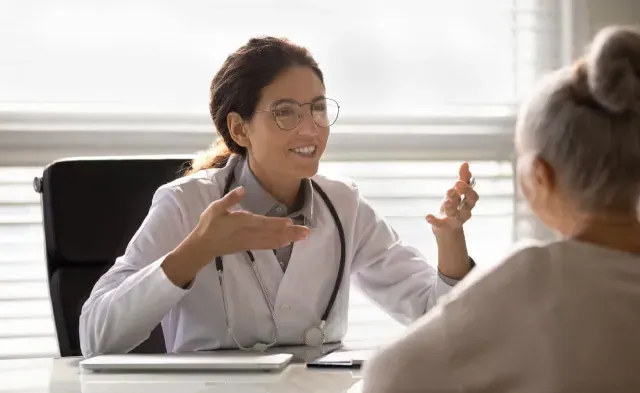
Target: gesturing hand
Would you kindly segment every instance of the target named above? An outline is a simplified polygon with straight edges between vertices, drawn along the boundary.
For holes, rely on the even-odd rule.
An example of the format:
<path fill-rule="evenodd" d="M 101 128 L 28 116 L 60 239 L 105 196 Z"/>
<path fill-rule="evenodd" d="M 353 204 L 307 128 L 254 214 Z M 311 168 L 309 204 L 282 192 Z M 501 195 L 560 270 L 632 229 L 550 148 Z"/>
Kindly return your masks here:
<path fill-rule="evenodd" d="M 296 225 L 288 218 L 275 218 L 258 215 L 244 211 L 229 211 L 232 207 L 241 201 L 245 194 L 244 188 L 240 187 L 230 192 L 222 198 L 210 204 L 201 215 L 196 231 L 208 250 L 215 256 L 221 256 L 245 250 L 276 249 L 288 244 L 307 238 L 309 230 L 307 227 Z"/>
<path fill-rule="evenodd" d="M 480 197 L 473 188 L 475 181 L 469 169 L 469 164 L 465 162 L 460 166 L 459 173 L 459 177 L 453 188 L 449 189 L 441 205 L 438 218 L 430 213 L 426 218 L 430 225 L 431 224 L 434 231 L 452 229 L 459 229 L 472 215 L 472 210 Z"/>

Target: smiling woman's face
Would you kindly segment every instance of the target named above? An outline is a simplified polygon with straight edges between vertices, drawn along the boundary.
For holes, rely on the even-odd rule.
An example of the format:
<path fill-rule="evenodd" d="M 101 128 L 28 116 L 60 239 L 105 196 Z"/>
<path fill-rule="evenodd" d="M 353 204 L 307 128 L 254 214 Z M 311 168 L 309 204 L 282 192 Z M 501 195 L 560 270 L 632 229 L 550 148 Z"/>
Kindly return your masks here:
<path fill-rule="evenodd" d="M 313 120 L 310 110 L 310 102 L 325 95 L 325 86 L 310 67 L 293 67 L 283 72 L 269 85 L 264 88 L 251 121 L 245 123 L 246 144 L 253 170 L 274 176 L 301 179 L 315 175 L 319 166 L 319 161 L 326 147 L 329 134 L 329 127 L 320 127 Z M 293 118 L 290 112 L 299 104 L 304 104 L 300 109 L 301 118 L 298 124 L 290 130 L 283 130 L 277 123 L 272 111 L 276 111 L 281 119 Z M 314 105 L 316 116 L 321 112 L 323 105 L 322 101 Z"/>

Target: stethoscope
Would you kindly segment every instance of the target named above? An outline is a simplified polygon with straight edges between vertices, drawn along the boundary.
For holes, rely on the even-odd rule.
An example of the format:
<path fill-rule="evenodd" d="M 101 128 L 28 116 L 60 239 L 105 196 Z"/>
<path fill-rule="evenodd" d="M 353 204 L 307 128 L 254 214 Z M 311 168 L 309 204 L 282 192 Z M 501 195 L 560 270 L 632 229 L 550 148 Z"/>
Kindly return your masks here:
<path fill-rule="evenodd" d="M 337 277 L 329 301 L 321 318 L 319 323 L 306 329 L 303 337 L 305 345 L 312 347 L 319 347 L 325 344 L 326 335 L 324 329 L 329 316 L 340 288 L 345 266 L 345 258 L 346 252 L 345 237 L 342 225 L 335 208 L 328 196 L 315 181 L 311 180 L 313 189 L 319 194 L 328 208 L 337 227 L 340 243 L 340 262 Z M 248 257 L 255 276 L 259 284 L 270 313 L 274 326 L 271 343 L 267 344 L 263 343 L 257 343 L 251 347 L 245 347 L 240 344 L 236 338 L 230 325 L 227 310 L 227 305 L 225 295 L 223 273 L 224 267 L 221 255 L 215 258 L 216 268 L 218 274 L 221 290 L 226 324 L 231 337 L 239 348 L 245 350 L 252 350 L 263 351 L 275 345 L 277 340 L 278 332 L 278 324 L 275 315 L 274 306 L 268 296 L 260 275 L 256 267 L 254 255 L 250 250 L 245 251 Z M 234 179 L 234 173 L 232 169 L 231 175 L 227 178 L 222 197 L 229 192 Z"/>

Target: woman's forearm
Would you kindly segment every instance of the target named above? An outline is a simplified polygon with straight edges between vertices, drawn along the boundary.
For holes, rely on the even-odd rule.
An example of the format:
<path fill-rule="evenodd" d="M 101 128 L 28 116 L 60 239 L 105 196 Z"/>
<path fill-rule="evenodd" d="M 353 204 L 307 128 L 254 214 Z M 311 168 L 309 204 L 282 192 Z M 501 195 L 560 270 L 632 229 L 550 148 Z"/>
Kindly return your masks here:
<path fill-rule="evenodd" d="M 167 254 L 161 266 L 169 280 L 175 285 L 182 288 L 187 287 L 195 278 L 198 272 L 212 259 L 210 250 L 203 247 L 203 242 L 194 230 L 180 245 L 179 245 L 172 251 Z"/>
<path fill-rule="evenodd" d="M 471 268 L 463 228 L 454 230 L 444 230 L 434 231 L 438 248 L 438 269 L 442 275 L 455 279 L 463 279 Z"/>

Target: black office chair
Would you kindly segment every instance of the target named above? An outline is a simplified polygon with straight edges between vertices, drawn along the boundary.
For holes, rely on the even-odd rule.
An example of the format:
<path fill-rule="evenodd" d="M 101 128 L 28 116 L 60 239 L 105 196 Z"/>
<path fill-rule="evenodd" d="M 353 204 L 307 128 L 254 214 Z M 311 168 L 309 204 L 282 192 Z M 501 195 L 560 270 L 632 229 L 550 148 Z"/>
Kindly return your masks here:
<path fill-rule="evenodd" d="M 41 178 L 34 179 L 34 189 L 41 194 L 48 277 L 54 318 L 60 353 L 63 357 L 81 355 L 78 330 L 80 310 L 96 282 L 125 250 L 128 243 L 148 213 L 153 195 L 159 186 L 177 178 L 188 168 L 190 157 L 98 157 L 92 158 L 66 159 L 54 162 L 46 167 Z M 159 353 L 166 352 L 162 331 L 159 324 L 147 340 L 132 351 L 139 353 Z"/>

